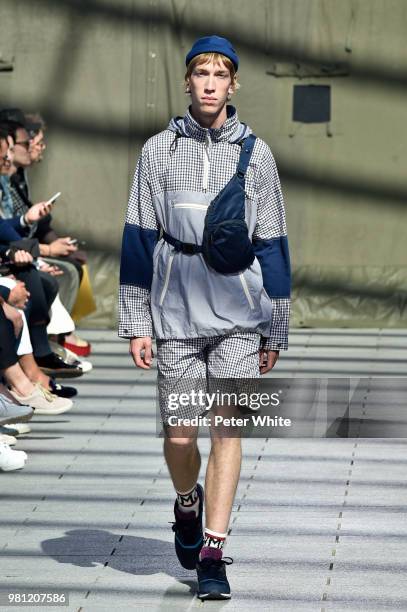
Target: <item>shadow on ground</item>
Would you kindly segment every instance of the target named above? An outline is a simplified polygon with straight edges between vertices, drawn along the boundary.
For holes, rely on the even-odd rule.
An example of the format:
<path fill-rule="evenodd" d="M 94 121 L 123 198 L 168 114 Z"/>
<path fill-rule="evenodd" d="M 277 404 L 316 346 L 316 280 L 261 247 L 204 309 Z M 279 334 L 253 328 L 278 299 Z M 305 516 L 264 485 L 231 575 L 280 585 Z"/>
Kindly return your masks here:
<path fill-rule="evenodd" d="M 187 575 L 195 576 L 176 562 L 173 543 L 155 539 L 124 534 L 120 535 L 104 530 L 75 529 L 66 532 L 65 536 L 46 540 L 41 543 L 42 549 L 46 555 L 60 563 L 64 563 L 82 567 L 95 567 L 99 564 L 124 572 L 136 575 L 150 575 L 156 573 L 165 573 L 175 578 Z M 185 584 L 191 584 L 187 580 Z"/>

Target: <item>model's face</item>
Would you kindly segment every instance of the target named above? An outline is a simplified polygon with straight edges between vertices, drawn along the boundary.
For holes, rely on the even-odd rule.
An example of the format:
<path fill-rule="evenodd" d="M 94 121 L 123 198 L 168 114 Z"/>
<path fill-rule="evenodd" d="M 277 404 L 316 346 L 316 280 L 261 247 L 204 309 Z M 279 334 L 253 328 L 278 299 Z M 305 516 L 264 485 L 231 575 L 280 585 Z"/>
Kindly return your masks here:
<path fill-rule="evenodd" d="M 225 107 L 229 93 L 233 93 L 231 76 L 228 69 L 224 64 L 222 60 L 218 62 L 213 62 L 198 64 L 194 69 L 188 81 L 191 95 L 192 110 L 200 115 L 215 116 Z"/>
<path fill-rule="evenodd" d="M 5 140 L 0 140 L 0 174 L 7 175 L 9 172 L 13 162 L 14 158 L 14 144 L 13 140 L 10 136 Z"/>
<path fill-rule="evenodd" d="M 33 137 L 30 141 L 30 146 L 29 151 L 31 162 L 34 163 L 42 161 L 43 157 L 44 149 L 45 151 L 46 145 L 44 139 L 44 134 L 41 129 L 38 134 Z"/>
<path fill-rule="evenodd" d="M 28 167 L 31 163 L 29 151 L 30 142 L 28 132 L 23 128 L 18 128 L 16 132 L 15 150 L 14 163 L 17 166 Z"/>

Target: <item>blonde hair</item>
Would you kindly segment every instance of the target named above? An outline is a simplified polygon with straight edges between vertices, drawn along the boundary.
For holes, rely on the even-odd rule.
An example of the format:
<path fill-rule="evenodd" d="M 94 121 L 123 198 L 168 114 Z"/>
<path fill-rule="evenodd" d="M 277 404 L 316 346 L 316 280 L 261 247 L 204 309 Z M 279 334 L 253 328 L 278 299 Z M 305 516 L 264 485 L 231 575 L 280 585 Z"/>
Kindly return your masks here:
<path fill-rule="evenodd" d="M 234 65 L 230 58 L 222 54 L 215 52 L 206 52 L 198 55 L 191 59 L 187 67 L 187 70 L 184 77 L 184 84 L 186 93 L 188 93 L 188 80 L 191 76 L 193 71 L 198 65 L 210 63 L 218 63 L 223 62 L 224 66 L 228 69 L 232 81 L 231 86 L 234 92 L 241 87 L 237 80 L 237 73 Z"/>

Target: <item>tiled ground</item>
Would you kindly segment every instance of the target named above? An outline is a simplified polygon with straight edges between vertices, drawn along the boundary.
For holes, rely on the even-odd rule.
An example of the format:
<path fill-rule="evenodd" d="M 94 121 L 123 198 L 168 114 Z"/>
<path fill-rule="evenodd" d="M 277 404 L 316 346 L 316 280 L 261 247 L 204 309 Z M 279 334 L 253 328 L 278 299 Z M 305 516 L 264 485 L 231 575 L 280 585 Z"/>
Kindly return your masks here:
<path fill-rule="evenodd" d="M 407 610 L 407 440 L 401 437 L 406 423 L 406 396 L 407 330 L 293 330 L 290 340 L 290 351 L 279 359 L 273 377 L 352 377 L 353 398 L 360 410 L 355 421 L 356 438 L 256 438 L 243 440 L 244 458 L 241 479 L 235 501 L 226 553 L 236 560 L 228 571 L 234 598 L 229 602 L 200 602 L 195 595 L 195 575 L 178 566 L 174 554 L 170 527 L 173 493 L 161 453 L 161 440 L 156 436 L 154 372 L 136 372 L 129 358 L 126 343 L 118 339 L 114 332 L 93 331 L 83 334 L 94 343 L 93 372 L 76 382 L 81 394 L 72 411 L 57 418 L 37 417 L 32 424 L 32 433 L 19 441 L 18 447 L 30 454 L 28 463 L 22 472 L 1 474 L 0 580 L 3 597 L 6 589 L 63 589 L 70 593 L 69 610 L 75 611 L 224 609 L 250 611 Z M 208 439 L 201 440 L 204 463 L 208 452 Z M 390 424 L 383 422 L 387 414 L 393 418 Z"/>

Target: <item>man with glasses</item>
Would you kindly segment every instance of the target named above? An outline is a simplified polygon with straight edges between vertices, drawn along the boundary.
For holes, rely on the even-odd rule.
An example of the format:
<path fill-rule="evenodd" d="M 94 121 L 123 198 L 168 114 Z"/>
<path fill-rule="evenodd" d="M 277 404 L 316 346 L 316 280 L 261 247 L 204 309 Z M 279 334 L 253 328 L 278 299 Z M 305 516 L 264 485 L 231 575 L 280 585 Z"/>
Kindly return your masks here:
<path fill-rule="evenodd" d="M 37 238 L 40 243 L 40 254 L 49 265 L 57 265 L 65 273 L 58 278 L 61 300 L 68 312 L 72 312 L 83 276 L 83 266 L 86 262 L 86 253 L 73 244 L 70 236 L 58 236 L 51 225 L 52 219 L 51 214 L 41 219 L 37 227 L 31 229 L 31 235 Z M 11 179 L 10 189 L 13 202 L 14 215 L 25 214 L 32 205 L 27 172 L 27 168 L 42 161 L 46 145 L 44 139 L 44 134 L 46 127 L 44 120 L 38 113 L 25 115 L 20 109 L 6 109 L 0 112 L 0 121 L 3 114 L 9 120 L 15 120 L 24 125 L 27 137 L 23 145 L 26 150 L 23 155 L 19 149 L 16 156 L 14 173 Z M 71 333 L 65 337 L 64 346 L 72 350 L 79 355 L 86 356 L 90 353 L 90 344 L 75 334 Z"/>
<path fill-rule="evenodd" d="M 0 121 L 5 121 L 15 129 L 15 153 L 13 165 L 10 169 L 10 178 L 4 176 L 5 190 L 9 192 L 12 202 L 11 206 L 9 199 L 6 207 L 2 208 L 3 216 L 7 217 L 25 215 L 32 206 L 31 196 L 27 176 L 27 169 L 35 163 L 42 161 L 45 148 L 44 137 L 45 123 L 39 114 L 26 115 L 19 109 L 5 109 L 0 112 Z M 82 265 L 84 258 L 72 259 L 79 247 L 70 243 L 70 236 L 59 237 L 51 226 L 51 215 L 47 215 L 31 228 L 29 235 L 38 239 L 41 257 L 51 265 L 56 265 L 63 270 L 64 274 L 58 278 L 61 300 L 68 311 L 71 312 L 77 296 L 82 276 Z"/>

